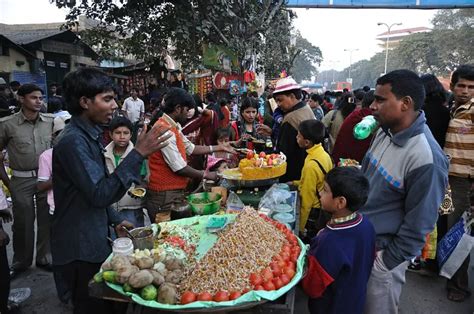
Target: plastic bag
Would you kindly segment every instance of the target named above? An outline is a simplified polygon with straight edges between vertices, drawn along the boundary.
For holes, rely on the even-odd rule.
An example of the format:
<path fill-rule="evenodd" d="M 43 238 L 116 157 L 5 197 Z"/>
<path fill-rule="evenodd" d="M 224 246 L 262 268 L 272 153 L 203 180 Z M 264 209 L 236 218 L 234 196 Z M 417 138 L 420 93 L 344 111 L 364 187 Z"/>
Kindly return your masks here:
<path fill-rule="evenodd" d="M 451 228 L 438 244 L 437 254 L 438 258 L 438 262 L 440 269 L 440 275 L 449 279 L 454 275 L 469 254 L 474 244 L 474 237 L 470 236 L 471 226 L 473 219 L 469 220 L 469 216 L 467 212 L 462 215 L 460 220 Z"/>
<path fill-rule="evenodd" d="M 243 209 L 245 205 L 244 204 L 238 196 L 237 194 L 232 191 L 231 190 L 227 199 L 226 208 L 227 208 L 226 212 L 229 213 L 238 213 Z"/>
<path fill-rule="evenodd" d="M 437 240 L 437 228 L 435 224 L 435 227 L 433 231 L 426 236 L 426 242 L 424 247 L 422 251 L 422 258 L 425 260 L 430 259 L 434 259 L 436 258 Z"/>
<path fill-rule="evenodd" d="M 279 184 L 275 184 L 270 187 L 270 188 L 264 195 L 261 199 L 258 206 L 259 210 L 266 209 L 264 210 L 270 211 L 278 205 L 286 202 L 286 200 L 290 198 L 291 194 L 288 190 L 279 188 Z"/>

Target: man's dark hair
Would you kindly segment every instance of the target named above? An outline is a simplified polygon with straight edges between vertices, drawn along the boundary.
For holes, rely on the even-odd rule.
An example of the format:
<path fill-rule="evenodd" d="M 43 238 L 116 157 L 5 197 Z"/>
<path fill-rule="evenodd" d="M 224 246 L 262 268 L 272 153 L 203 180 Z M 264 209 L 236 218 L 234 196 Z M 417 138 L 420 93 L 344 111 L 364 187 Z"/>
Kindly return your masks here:
<path fill-rule="evenodd" d="M 224 138 L 224 137 L 228 137 L 230 138 L 231 133 L 230 128 L 226 127 L 227 128 L 218 128 L 217 131 L 217 139 Z"/>
<path fill-rule="evenodd" d="M 192 96 L 183 89 L 175 87 L 171 87 L 168 91 L 164 96 L 164 102 L 163 111 L 168 114 L 173 112 L 177 106 L 187 107 L 189 109 L 195 108 L 195 102 Z"/>
<path fill-rule="evenodd" d="M 258 98 L 258 92 L 256 91 L 252 91 L 248 93 L 248 96 Z"/>
<path fill-rule="evenodd" d="M 114 118 L 113 118 L 109 125 L 109 131 L 112 132 L 116 129 L 120 127 L 127 127 L 132 133 L 133 127 L 132 122 L 127 118 L 122 116 L 118 116 Z"/>
<path fill-rule="evenodd" d="M 61 98 L 60 97 L 52 96 L 53 97 L 49 97 L 48 101 L 47 112 L 49 113 L 53 113 L 57 112 L 61 110 L 63 106 L 63 102 Z"/>
<path fill-rule="evenodd" d="M 364 108 L 369 108 L 369 107 L 373 102 L 375 99 L 374 95 L 374 91 L 370 90 L 369 92 L 365 93 L 364 97 L 362 101 L 361 107 Z"/>
<path fill-rule="evenodd" d="M 359 210 L 367 201 L 369 189 L 369 182 L 360 170 L 355 167 L 335 167 L 327 173 L 325 180 L 330 188 L 334 198 L 342 196 L 346 199 L 348 209 L 353 212 Z"/>
<path fill-rule="evenodd" d="M 134 92 L 139 93 L 139 89 L 135 87 L 132 87 L 130 90 L 130 94 L 132 91 L 136 91 Z"/>
<path fill-rule="evenodd" d="M 323 123 L 321 121 L 313 119 L 309 119 L 311 120 L 306 120 L 301 122 L 298 128 L 298 130 L 301 134 L 303 138 L 310 141 L 314 145 L 322 143 L 323 140 L 325 135 L 325 127 Z"/>
<path fill-rule="evenodd" d="M 111 78 L 105 73 L 100 70 L 92 68 L 80 68 L 78 70 L 68 73 L 64 79 L 62 86 L 64 98 L 66 102 L 68 110 L 72 116 L 81 114 L 84 109 L 81 107 L 80 102 L 81 97 L 85 97 L 92 99 L 97 95 L 101 93 L 113 91 L 113 92 L 117 93 L 117 87 Z"/>
<path fill-rule="evenodd" d="M 470 81 L 474 81 L 474 65 L 467 64 L 465 65 L 461 65 L 452 73 L 451 80 L 451 84 L 456 84 L 459 80 L 460 79 L 465 79 Z"/>
<path fill-rule="evenodd" d="M 424 103 L 425 97 L 425 92 L 422 80 L 420 78 L 417 74 L 409 70 L 397 70 L 390 72 L 383 76 L 377 79 L 376 85 L 380 85 L 391 84 L 391 92 L 395 95 L 397 99 L 400 99 L 407 96 L 411 97 L 414 103 L 414 110 L 416 111 L 421 109 Z"/>
<path fill-rule="evenodd" d="M 284 91 L 276 93 L 273 94 L 273 97 L 280 95 L 290 96 L 292 93 L 294 96 L 297 100 L 301 100 L 303 96 L 302 94 L 302 90 L 300 89 L 294 89 L 292 90 Z"/>
<path fill-rule="evenodd" d="M 364 91 L 360 90 L 358 90 L 354 91 L 354 95 L 357 100 L 358 101 L 362 101 L 366 93 Z"/>
<path fill-rule="evenodd" d="M 194 100 L 197 107 L 203 108 L 203 102 L 199 94 L 193 94 L 192 96 Z"/>
<path fill-rule="evenodd" d="M 219 103 L 221 107 L 224 106 L 225 106 L 231 101 L 227 100 L 229 99 L 223 98 L 221 99 L 220 99 Z"/>
<path fill-rule="evenodd" d="M 34 84 L 23 84 L 19 89 L 17 93 L 20 96 L 24 96 L 31 93 L 32 93 L 36 91 L 40 91 L 43 95 L 43 90 L 38 86 Z"/>
<path fill-rule="evenodd" d="M 311 99 L 315 102 L 319 103 L 321 105 L 323 103 L 323 99 L 322 96 L 321 96 L 317 94 L 311 94 L 310 99 Z"/>
<path fill-rule="evenodd" d="M 11 88 L 21 87 L 19 86 L 21 86 L 20 82 L 16 81 L 11 81 L 9 84 Z"/>
<path fill-rule="evenodd" d="M 343 88 L 343 93 L 347 93 L 349 91 L 348 88 Z"/>
<path fill-rule="evenodd" d="M 362 90 L 367 93 L 368 92 L 372 89 L 370 87 L 366 85 L 366 86 L 363 87 Z"/>
<path fill-rule="evenodd" d="M 339 109 L 344 119 L 351 113 L 353 112 L 356 106 L 354 94 L 353 96 L 351 93 L 345 93 L 340 100 L 339 105 Z"/>
<path fill-rule="evenodd" d="M 425 74 L 420 77 L 424 85 L 426 98 L 425 99 L 425 106 L 444 106 L 447 100 L 447 95 L 446 91 L 441 83 L 434 74 Z"/>
<path fill-rule="evenodd" d="M 258 105 L 258 100 L 252 97 L 247 97 L 243 99 L 240 109 L 240 114 L 242 115 L 245 110 L 249 108 L 254 108 L 258 110 L 259 104 Z"/>
<path fill-rule="evenodd" d="M 215 94 L 212 92 L 208 92 L 205 97 L 206 101 L 209 103 L 215 103 L 217 100 Z"/>

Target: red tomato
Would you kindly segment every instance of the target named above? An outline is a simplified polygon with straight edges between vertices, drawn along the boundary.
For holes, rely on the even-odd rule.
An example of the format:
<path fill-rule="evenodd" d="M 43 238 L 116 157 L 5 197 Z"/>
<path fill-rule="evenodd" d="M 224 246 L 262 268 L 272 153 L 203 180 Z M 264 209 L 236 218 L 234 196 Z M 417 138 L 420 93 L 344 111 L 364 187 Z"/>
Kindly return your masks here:
<path fill-rule="evenodd" d="M 291 280 L 284 272 L 280 277 L 279 277 L 283 284 L 283 286 L 287 285 Z"/>
<path fill-rule="evenodd" d="M 282 260 L 283 259 L 286 263 L 289 259 L 290 261 L 290 254 L 286 252 L 285 252 L 281 253 Z"/>
<path fill-rule="evenodd" d="M 268 159 L 267 164 L 269 166 L 273 166 L 273 159 L 269 158 L 271 159 Z"/>
<path fill-rule="evenodd" d="M 282 252 L 286 252 L 290 253 L 291 251 L 291 246 L 287 244 L 286 244 L 282 246 Z"/>
<path fill-rule="evenodd" d="M 196 300 L 196 294 L 192 293 L 194 292 L 187 291 L 183 293 L 181 297 L 181 304 L 186 304 L 197 301 Z"/>
<path fill-rule="evenodd" d="M 265 282 L 263 286 L 265 290 L 269 291 L 273 290 L 277 289 L 276 288 L 273 282 L 272 281 L 269 281 Z"/>
<path fill-rule="evenodd" d="M 218 291 L 214 296 L 213 300 L 217 302 L 227 301 L 229 300 L 229 296 L 228 292 L 224 291 Z"/>
<path fill-rule="evenodd" d="M 249 292 L 250 290 L 248 288 L 244 288 L 246 289 L 242 290 L 242 295 L 243 295 Z"/>
<path fill-rule="evenodd" d="M 291 279 L 293 278 L 295 274 L 295 270 L 289 267 L 287 267 L 284 269 L 284 273 Z"/>
<path fill-rule="evenodd" d="M 246 157 L 248 158 L 246 159 L 252 160 L 254 157 L 254 153 L 252 151 L 248 151 Z"/>
<path fill-rule="evenodd" d="M 258 290 L 256 291 L 261 290 L 265 290 L 265 289 L 262 285 L 258 285 L 254 287 L 254 290 Z"/>
<path fill-rule="evenodd" d="M 200 293 L 197 297 L 197 300 L 200 301 L 211 301 L 213 300 L 213 296 L 208 292 L 204 292 Z"/>
<path fill-rule="evenodd" d="M 259 155 L 260 158 L 265 158 L 266 156 L 265 152 L 260 152 Z"/>
<path fill-rule="evenodd" d="M 283 282 L 282 281 L 279 277 L 273 279 L 273 284 L 275 285 L 275 289 L 277 290 L 284 286 Z"/>
<path fill-rule="evenodd" d="M 300 254 L 296 254 L 292 253 L 290 256 L 290 261 L 294 262 L 295 263 L 297 262 L 299 255 Z"/>
<path fill-rule="evenodd" d="M 262 273 L 263 282 L 265 282 L 269 281 L 273 279 L 273 273 L 270 267 L 268 267 L 264 269 Z"/>
<path fill-rule="evenodd" d="M 263 283 L 263 279 L 262 278 L 259 274 L 253 273 L 250 276 L 250 283 L 254 286 L 261 285 Z"/>
<path fill-rule="evenodd" d="M 292 269 L 295 269 L 296 267 L 296 266 L 295 262 L 292 261 L 288 261 L 286 264 L 286 266 Z"/>
<path fill-rule="evenodd" d="M 274 264 L 272 265 L 271 266 L 272 272 L 274 277 L 277 277 L 281 275 L 282 271 L 282 270 L 278 264 Z"/>
<path fill-rule="evenodd" d="M 301 251 L 301 248 L 298 246 L 293 246 L 291 249 L 291 253 L 294 253 L 299 255 Z"/>
<path fill-rule="evenodd" d="M 278 267 L 279 265 L 280 269 L 283 269 L 286 265 L 287 263 L 283 260 L 279 260 L 278 263 Z"/>
<path fill-rule="evenodd" d="M 236 291 L 232 292 L 231 292 L 229 296 L 229 300 L 234 300 L 238 298 L 242 295 L 240 292 Z"/>

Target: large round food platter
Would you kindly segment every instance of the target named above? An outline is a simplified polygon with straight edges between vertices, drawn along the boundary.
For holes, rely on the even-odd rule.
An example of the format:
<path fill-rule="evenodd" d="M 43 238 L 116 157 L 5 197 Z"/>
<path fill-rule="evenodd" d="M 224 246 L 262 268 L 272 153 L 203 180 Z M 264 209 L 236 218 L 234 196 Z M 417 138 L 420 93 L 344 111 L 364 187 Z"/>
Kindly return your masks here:
<path fill-rule="evenodd" d="M 103 277 L 109 287 L 121 294 L 128 296 L 135 302 L 144 306 L 169 311 L 186 312 L 234 310 L 250 308 L 268 301 L 274 301 L 292 289 L 302 279 L 306 249 L 303 243 L 288 229 L 283 225 L 263 215 L 259 215 L 253 208 L 246 208 L 239 214 L 212 215 L 187 218 L 160 224 L 162 232 L 157 239 L 158 247 L 150 252 L 155 265 L 148 269 L 140 268 L 139 272 L 153 272 L 163 268 L 157 264 L 164 264 L 168 268 L 171 247 L 175 245 L 191 256 L 183 265 L 187 265 L 180 279 L 172 284 L 177 290 L 171 302 L 163 302 L 162 288 L 169 283 L 161 281 L 160 286 L 154 283 L 146 283 L 155 286 L 158 294 L 151 299 L 143 292 L 146 287 L 130 290 L 130 284 L 134 284 L 132 277 L 124 281 L 117 273 L 114 279 L 107 281 L 105 269 L 110 269 L 119 258 L 110 256 L 103 270 Z M 137 253 L 141 262 L 143 252 L 136 252 L 134 257 L 127 257 L 132 265 L 139 265 Z M 224 227 L 218 232 L 211 232 L 211 227 L 224 221 Z M 189 230 L 187 236 L 180 231 L 181 239 L 172 230 Z M 169 268 L 163 279 L 170 277 L 171 270 L 177 268 Z M 116 281 L 122 279 L 121 283 Z"/>

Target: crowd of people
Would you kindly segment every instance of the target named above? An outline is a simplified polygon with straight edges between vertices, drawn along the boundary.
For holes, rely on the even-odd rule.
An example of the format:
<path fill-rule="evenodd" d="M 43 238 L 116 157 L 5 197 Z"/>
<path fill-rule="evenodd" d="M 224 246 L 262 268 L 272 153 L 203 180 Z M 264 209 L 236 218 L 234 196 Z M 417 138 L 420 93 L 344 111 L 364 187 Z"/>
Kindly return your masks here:
<path fill-rule="evenodd" d="M 301 197 L 300 220 L 300 236 L 310 247 L 308 258 L 308 274 L 303 280 L 303 288 L 308 293 L 310 313 L 396 313 L 407 268 L 430 267 L 437 264 L 419 258 L 427 237 L 437 225 L 438 241 L 470 209 L 473 172 L 474 65 L 464 65 L 453 71 L 449 94 L 434 75 L 419 75 L 407 70 L 395 70 L 379 78 L 373 91 L 368 86 L 353 91 L 327 92 L 323 95 L 308 94 L 290 77 L 280 79 L 261 94 L 250 92 L 237 99 L 220 97 L 210 91 L 204 99 L 187 92 L 184 82 L 177 77 L 172 86 L 159 93 L 132 88 L 129 97 L 117 103 L 117 86 L 106 74 L 96 69 L 82 68 L 68 74 L 61 86 L 51 86 L 47 103 L 43 101 L 43 91 L 34 84 L 9 84 L 0 80 L 0 109 L 4 116 L 0 121 L 0 148 L 11 172 L 9 177 L 5 167 L 0 167 L 0 178 L 11 195 L 13 218 L 0 189 L 0 214 L 4 222 L 13 221 L 13 264 L 9 267 L 6 254 L 7 235 L 0 226 L 0 313 L 6 313 L 10 280 L 20 275 L 33 264 L 36 219 L 36 267 L 53 272 L 59 299 L 73 304 L 75 313 L 100 312 L 105 313 L 117 311 L 114 304 L 88 296 L 88 281 L 98 270 L 111 251 L 108 236 L 123 236 L 123 229 L 144 226 L 146 214 L 153 223 L 173 219 L 173 211 L 184 203 L 186 193 L 193 190 L 204 180 L 219 182 L 221 171 L 238 166 L 238 149 L 284 153 L 287 159 L 287 172 L 279 180 L 297 188 Z M 470 294 L 467 278 L 468 257 L 447 285 L 449 301 L 464 301 Z M 353 136 L 354 126 L 369 115 L 373 115 L 380 127 L 363 141 Z M 438 216 L 438 210 L 450 183 L 455 212 L 446 216 Z M 145 200 L 132 197 L 126 192 L 135 187 L 145 187 Z M 336 166 L 346 158 L 360 163 L 361 169 Z"/>

